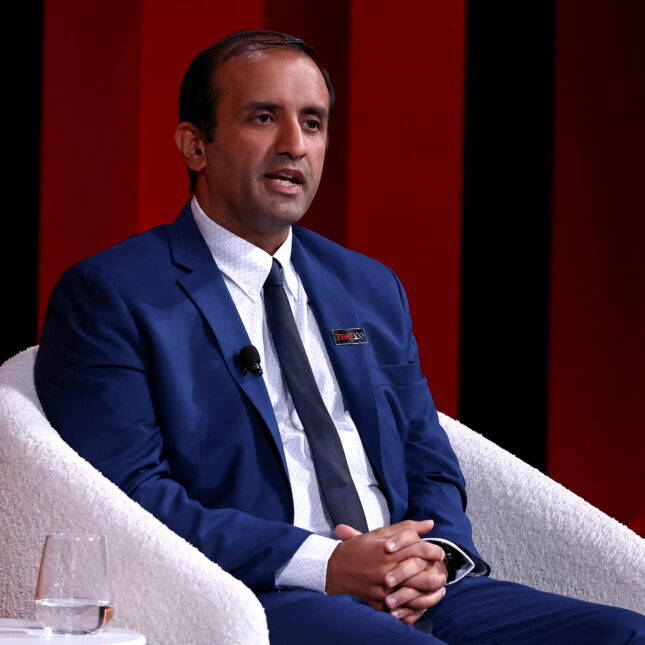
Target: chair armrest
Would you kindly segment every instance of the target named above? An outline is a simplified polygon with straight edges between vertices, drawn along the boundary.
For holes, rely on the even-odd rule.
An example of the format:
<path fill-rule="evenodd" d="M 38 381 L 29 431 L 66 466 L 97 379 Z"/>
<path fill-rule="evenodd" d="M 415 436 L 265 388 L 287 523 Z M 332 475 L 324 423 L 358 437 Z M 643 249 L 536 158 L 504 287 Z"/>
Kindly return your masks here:
<path fill-rule="evenodd" d="M 628 608 L 645 614 L 645 540 L 564 487 L 469 428 L 445 415 L 440 414 L 440 423 L 446 430 L 460 462 L 467 483 L 468 513 L 473 525 L 474 540 L 483 557 L 491 564 L 493 577 L 522 583 L 544 590 L 588 600 Z"/>
<path fill-rule="evenodd" d="M 269 643 L 266 620 L 262 606 L 250 590 L 169 529 L 121 491 L 67 445 L 48 423 L 41 410 L 33 386 L 33 366 L 36 350 L 32 348 L 7 361 L 0 369 L 0 515 L 0 615 L 21 618 L 31 618 L 40 557 L 45 535 L 54 532 L 107 534 L 116 603 L 115 624 L 144 633 L 151 644 L 210 644 L 214 642 L 243 645 Z"/>

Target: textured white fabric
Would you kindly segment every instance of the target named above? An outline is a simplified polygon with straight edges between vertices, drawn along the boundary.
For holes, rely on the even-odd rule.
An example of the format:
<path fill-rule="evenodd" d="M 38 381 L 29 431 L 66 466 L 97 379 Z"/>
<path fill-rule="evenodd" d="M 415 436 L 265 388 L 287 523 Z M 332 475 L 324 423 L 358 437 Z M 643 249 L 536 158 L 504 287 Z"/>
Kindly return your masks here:
<path fill-rule="evenodd" d="M 45 536 L 57 532 L 81 532 L 107 535 L 116 606 L 114 624 L 143 633 L 151 645 L 210 645 L 221 642 L 230 645 L 269 644 L 264 610 L 252 592 L 138 505 L 70 448 L 51 427 L 42 413 L 33 385 L 33 364 L 37 348 L 32 348 L 7 361 L 0 369 L 0 617 L 31 619 L 40 559 Z"/>
<path fill-rule="evenodd" d="M 472 522 L 474 541 L 483 558 L 491 565 L 493 577 L 521 583 L 543 590 L 600 603 L 622 607 L 645 613 L 645 540 L 629 529 L 556 482 L 466 426 L 440 413 L 439 418 L 457 455 L 466 480 L 468 499 L 468 515 Z M 517 420 L 518 432 L 522 431 L 521 420 Z"/>
<path fill-rule="evenodd" d="M 73 530 L 108 534 L 117 606 L 115 624 L 144 633 L 151 644 L 172 645 L 224 643 L 228 645 L 269 644 L 266 623 L 260 604 L 251 592 L 146 512 L 67 446 L 47 422 L 38 403 L 33 384 L 33 364 L 37 348 L 32 348 L 7 361 L 0 369 L 0 617 L 31 618 L 41 550 L 45 534 Z M 444 415 L 439 415 L 458 457 L 466 478 L 475 542 L 496 577 L 579 598 L 619 606 L 645 613 L 645 541 L 624 526 L 472 430 Z"/>

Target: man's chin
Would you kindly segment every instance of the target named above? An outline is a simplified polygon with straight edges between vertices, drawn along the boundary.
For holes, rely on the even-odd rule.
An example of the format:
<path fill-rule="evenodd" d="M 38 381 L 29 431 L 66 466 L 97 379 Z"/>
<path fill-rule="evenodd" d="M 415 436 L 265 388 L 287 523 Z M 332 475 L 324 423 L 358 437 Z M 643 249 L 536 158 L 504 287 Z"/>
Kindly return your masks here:
<path fill-rule="evenodd" d="M 285 208 L 284 206 L 268 210 L 265 214 L 265 218 L 270 227 L 277 231 L 298 223 L 306 213 L 309 203 L 306 208 L 295 204 L 291 204 Z"/>

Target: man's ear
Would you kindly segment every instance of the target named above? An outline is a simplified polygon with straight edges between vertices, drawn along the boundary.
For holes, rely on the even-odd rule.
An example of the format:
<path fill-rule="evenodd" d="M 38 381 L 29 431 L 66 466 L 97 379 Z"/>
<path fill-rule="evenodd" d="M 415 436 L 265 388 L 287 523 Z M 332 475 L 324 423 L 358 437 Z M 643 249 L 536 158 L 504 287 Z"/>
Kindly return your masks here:
<path fill-rule="evenodd" d="M 206 163 L 204 142 L 201 134 L 197 128 L 192 124 L 188 122 L 181 122 L 178 126 L 175 133 L 175 142 L 188 168 L 196 172 L 198 172 L 204 168 Z"/>

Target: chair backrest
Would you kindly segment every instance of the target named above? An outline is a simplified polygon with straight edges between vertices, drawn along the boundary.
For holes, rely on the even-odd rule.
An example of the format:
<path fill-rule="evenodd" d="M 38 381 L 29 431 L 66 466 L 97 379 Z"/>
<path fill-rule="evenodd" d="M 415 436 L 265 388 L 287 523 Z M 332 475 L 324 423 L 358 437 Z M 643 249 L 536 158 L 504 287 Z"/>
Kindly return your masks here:
<path fill-rule="evenodd" d="M 0 617 L 31 618 L 40 558 L 45 535 L 57 532 L 107 534 L 116 603 L 115 624 L 144 633 L 152 644 L 209 644 L 216 642 L 244 645 L 269 643 L 264 611 L 253 593 L 129 498 L 68 446 L 45 419 L 34 389 L 32 371 L 37 348 L 31 348 L 7 361 L 0 370 Z"/>

